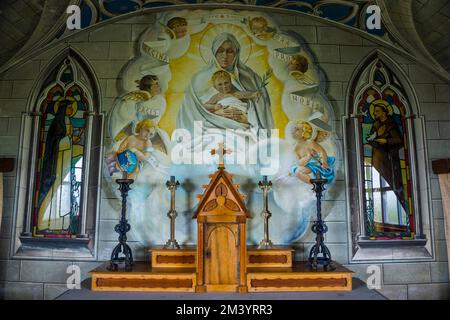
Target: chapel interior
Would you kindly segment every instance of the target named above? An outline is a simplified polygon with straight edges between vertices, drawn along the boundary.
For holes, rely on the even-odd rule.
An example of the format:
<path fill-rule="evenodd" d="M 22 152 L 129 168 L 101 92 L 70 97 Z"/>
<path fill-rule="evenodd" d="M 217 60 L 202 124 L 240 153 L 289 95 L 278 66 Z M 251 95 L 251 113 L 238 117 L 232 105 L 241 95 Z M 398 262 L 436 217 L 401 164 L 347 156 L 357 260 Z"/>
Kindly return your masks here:
<path fill-rule="evenodd" d="M 450 0 L 357 0 L 353 1 L 191 0 L 3 0 L 0 7 L 0 300 L 37 300 L 132 299 L 143 293 L 146 299 L 203 297 L 219 300 L 225 292 L 238 300 L 264 293 L 266 299 L 450 300 L 449 260 L 450 248 Z"/>

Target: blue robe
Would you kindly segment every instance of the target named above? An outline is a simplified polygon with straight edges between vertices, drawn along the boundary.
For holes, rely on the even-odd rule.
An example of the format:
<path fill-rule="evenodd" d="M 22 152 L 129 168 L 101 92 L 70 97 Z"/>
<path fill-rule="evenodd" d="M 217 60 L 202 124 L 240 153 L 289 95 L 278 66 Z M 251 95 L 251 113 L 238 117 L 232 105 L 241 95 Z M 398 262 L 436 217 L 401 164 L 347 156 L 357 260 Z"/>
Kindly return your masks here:
<path fill-rule="evenodd" d="M 327 184 L 328 184 L 332 183 L 335 177 L 334 168 L 333 168 L 336 160 L 335 157 L 329 156 L 328 155 L 327 160 L 327 161 L 329 168 L 325 169 L 324 169 L 315 157 L 311 158 L 308 162 L 305 167 L 309 168 L 314 176 L 315 177 L 317 176 L 317 172 L 320 172 L 321 178 L 326 179 L 327 179 Z M 295 175 L 298 169 L 298 165 L 297 163 L 291 166 L 291 173 Z"/>
<path fill-rule="evenodd" d="M 137 157 L 135 153 L 134 153 L 128 149 L 127 149 L 122 152 L 117 154 L 117 161 L 119 165 L 123 170 L 129 174 L 130 174 L 136 171 L 138 166 L 141 164 Z"/>

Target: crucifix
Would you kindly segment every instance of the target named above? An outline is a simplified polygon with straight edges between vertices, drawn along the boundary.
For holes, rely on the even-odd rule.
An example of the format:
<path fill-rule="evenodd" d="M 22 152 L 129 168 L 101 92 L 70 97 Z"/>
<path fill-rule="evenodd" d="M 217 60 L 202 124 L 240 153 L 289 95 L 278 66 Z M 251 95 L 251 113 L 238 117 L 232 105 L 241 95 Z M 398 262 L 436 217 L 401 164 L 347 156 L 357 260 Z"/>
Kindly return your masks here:
<path fill-rule="evenodd" d="M 227 154 L 231 154 L 231 150 L 225 148 L 224 144 L 223 143 L 219 143 L 219 148 L 217 149 L 212 149 L 210 153 L 212 154 L 210 155 L 214 155 L 218 154 L 219 158 L 219 164 L 218 169 L 223 169 L 225 168 L 224 163 L 224 156 Z"/>
<path fill-rule="evenodd" d="M 166 182 L 166 187 L 170 190 L 171 194 L 171 202 L 170 209 L 167 215 L 170 219 L 170 238 L 166 243 L 164 247 L 166 249 L 180 249 L 180 247 L 175 238 L 175 220 L 177 216 L 177 213 L 175 207 L 175 192 L 178 187 L 180 184 L 179 182 L 175 180 L 175 176 L 171 176 L 169 181 Z"/>
<path fill-rule="evenodd" d="M 263 180 L 258 183 L 259 187 L 263 190 L 264 204 L 264 208 L 262 212 L 262 215 L 264 219 L 264 238 L 260 243 L 258 247 L 260 249 L 267 249 L 273 247 L 273 244 L 269 237 L 269 223 L 268 221 L 272 215 L 268 207 L 268 193 L 272 186 L 272 182 L 267 180 L 267 176 L 263 176 Z"/>

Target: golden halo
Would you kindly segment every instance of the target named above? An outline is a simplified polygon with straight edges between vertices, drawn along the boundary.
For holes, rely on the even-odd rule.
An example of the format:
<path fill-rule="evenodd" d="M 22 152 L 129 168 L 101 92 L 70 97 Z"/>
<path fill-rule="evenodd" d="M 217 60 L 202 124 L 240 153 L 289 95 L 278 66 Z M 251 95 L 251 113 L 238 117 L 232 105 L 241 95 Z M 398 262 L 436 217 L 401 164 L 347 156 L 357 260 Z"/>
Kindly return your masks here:
<path fill-rule="evenodd" d="M 246 64 L 251 54 L 252 48 L 252 43 L 251 39 L 243 29 L 233 24 L 226 23 L 224 24 L 220 24 L 214 25 L 207 30 L 203 35 L 200 41 L 199 46 L 199 52 L 201 57 L 205 64 L 209 64 L 213 57 L 211 49 L 213 41 L 215 37 L 223 33 L 229 33 L 235 36 L 240 45 L 240 61 Z"/>
<path fill-rule="evenodd" d="M 160 23 L 163 27 L 165 31 L 170 37 L 172 39 L 176 39 L 176 35 L 174 30 L 165 25 L 161 23 Z"/>
<path fill-rule="evenodd" d="M 393 107 L 387 101 L 383 100 L 374 100 L 371 104 L 369 108 L 370 114 L 373 120 L 374 118 L 375 120 L 374 111 L 375 105 L 383 105 L 387 110 L 389 115 L 392 115 L 393 113 Z"/>
<path fill-rule="evenodd" d="M 71 117 L 72 117 L 77 113 L 78 105 L 76 100 L 72 97 L 62 97 L 55 103 L 54 107 L 54 111 L 55 115 L 58 111 L 59 107 L 61 101 L 66 100 L 72 101 L 72 110 L 73 110 L 71 114 L 66 116 Z"/>

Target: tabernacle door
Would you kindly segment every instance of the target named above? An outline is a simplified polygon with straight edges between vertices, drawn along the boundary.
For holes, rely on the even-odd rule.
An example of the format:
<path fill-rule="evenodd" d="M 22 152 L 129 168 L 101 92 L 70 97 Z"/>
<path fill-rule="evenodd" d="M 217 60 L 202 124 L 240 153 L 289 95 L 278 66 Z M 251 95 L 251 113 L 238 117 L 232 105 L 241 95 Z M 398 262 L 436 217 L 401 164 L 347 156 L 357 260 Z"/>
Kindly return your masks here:
<path fill-rule="evenodd" d="M 227 291 L 236 292 L 238 287 L 239 281 L 238 269 L 239 263 L 239 247 L 238 224 L 212 224 L 207 226 L 206 246 L 205 255 L 205 283 L 207 291 Z"/>

